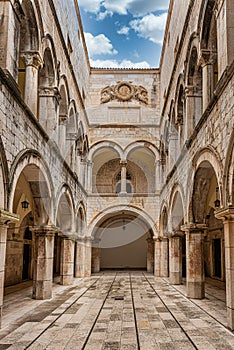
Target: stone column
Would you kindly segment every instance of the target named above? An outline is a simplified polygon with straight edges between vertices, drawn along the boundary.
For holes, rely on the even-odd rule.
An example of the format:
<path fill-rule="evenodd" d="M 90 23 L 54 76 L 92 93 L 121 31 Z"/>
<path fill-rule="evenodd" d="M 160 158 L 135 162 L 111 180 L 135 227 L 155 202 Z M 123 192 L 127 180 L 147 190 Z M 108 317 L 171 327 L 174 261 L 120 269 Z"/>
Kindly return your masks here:
<path fill-rule="evenodd" d="M 0 327 L 1 329 L 2 311 L 3 307 L 4 289 L 4 285 L 5 265 L 6 250 L 7 236 L 7 231 L 9 223 L 15 222 L 19 220 L 17 215 L 11 213 L 0 209 Z"/>
<path fill-rule="evenodd" d="M 160 268 L 160 277 L 168 277 L 169 273 L 168 269 L 169 265 L 169 259 L 168 242 L 168 238 L 166 237 L 161 237 L 161 251 Z"/>
<path fill-rule="evenodd" d="M 183 234 L 183 232 L 179 231 L 174 231 L 170 236 L 169 242 L 170 260 L 169 268 L 170 268 L 169 274 L 170 278 L 170 283 L 176 285 L 178 285 L 182 283 L 182 243 L 181 238 Z"/>
<path fill-rule="evenodd" d="M 186 234 L 186 279 L 187 297 L 191 298 L 200 299 L 205 298 L 205 285 L 204 262 L 204 231 L 208 227 L 204 224 L 199 224 L 192 223 L 182 226 L 181 228 Z"/>
<path fill-rule="evenodd" d="M 74 239 L 68 236 L 64 235 L 63 235 L 61 239 L 62 239 L 61 250 L 61 269 L 60 267 L 61 275 L 60 284 L 63 285 L 69 285 L 73 284 L 74 270 Z"/>
<path fill-rule="evenodd" d="M 157 160 L 155 163 L 156 168 L 155 183 L 155 191 L 158 192 L 159 192 L 161 188 L 161 184 L 160 171 L 161 164 L 160 160 Z"/>
<path fill-rule="evenodd" d="M 202 81 L 203 101 L 203 112 L 205 111 L 213 95 L 214 88 L 213 79 L 213 68 L 212 55 L 210 50 L 208 50 L 204 49 L 200 51 L 199 63 L 202 68 Z"/>
<path fill-rule="evenodd" d="M 35 260 L 34 264 L 33 279 L 33 298 L 40 300 L 48 299 L 52 297 L 53 266 L 54 240 L 55 228 L 48 226 L 39 226 L 37 227 L 33 227 L 30 229 L 34 232 L 35 236 L 34 258 Z"/>
<path fill-rule="evenodd" d="M 154 271 L 154 242 L 153 238 L 149 237 L 151 238 L 147 238 L 147 272 L 149 273 L 153 273 Z"/>
<path fill-rule="evenodd" d="M 66 155 L 66 130 L 68 115 L 64 114 L 65 115 L 59 115 L 59 128 L 58 143 L 61 153 L 65 159 Z"/>
<path fill-rule="evenodd" d="M 82 239 L 80 238 L 78 238 L 75 244 L 76 244 L 76 248 L 75 265 L 75 277 L 78 278 L 83 277 L 84 275 L 84 266 L 83 262 L 84 258 L 83 259 L 84 253 L 84 243 Z"/>
<path fill-rule="evenodd" d="M 179 151 L 179 133 L 175 128 L 172 133 L 172 130 L 169 134 L 169 145 L 168 149 L 169 155 L 169 170 L 171 170 L 175 163 L 178 157 Z"/>
<path fill-rule="evenodd" d="M 84 254 L 83 259 L 84 273 L 84 277 L 90 277 L 91 275 L 91 267 L 92 249 L 92 237 L 85 237 L 84 242 Z"/>
<path fill-rule="evenodd" d="M 94 273 L 100 272 L 100 262 L 101 252 L 101 248 L 99 247 L 100 239 L 95 239 L 93 243 L 92 250 L 92 256 L 91 267 L 91 271 Z"/>
<path fill-rule="evenodd" d="M 22 52 L 21 57 L 25 64 L 26 69 L 25 76 L 25 83 L 24 98 L 25 102 L 29 107 L 34 115 L 37 117 L 38 101 L 38 71 L 39 69 L 42 65 L 42 60 L 40 56 L 39 52 L 35 51 Z"/>
<path fill-rule="evenodd" d="M 222 219 L 224 227 L 225 260 L 226 278 L 226 297 L 227 315 L 227 319 L 228 327 L 232 330 L 234 330 L 234 206 L 230 206 L 219 210 L 215 212 L 216 219 Z"/>
<path fill-rule="evenodd" d="M 51 138 L 55 140 L 56 140 L 56 132 L 57 124 L 58 110 L 59 102 L 61 98 L 58 89 L 55 87 L 46 87 L 40 86 L 39 91 L 39 120 L 42 126 L 50 137 Z"/>
<path fill-rule="evenodd" d="M 126 174 L 127 172 L 126 167 L 127 163 L 126 161 L 122 161 L 121 164 L 121 193 L 126 193 Z"/>
<path fill-rule="evenodd" d="M 161 237 L 155 237 L 154 240 L 154 274 L 156 277 L 160 277 L 160 273 L 161 255 Z"/>
<path fill-rule="evenodd" d="M 85 188 L 85 174 L 86 162 L 85 160 L 81 158 L 80 165 L 80 171 L 78 176 L 79 178 L 79 180 L 82 186 Z"/>
<path fill-rule="evenodd" d="M 90 193 L 92 192 L 92 174 L 93 162 L 92 162 L 89 160 L 87 160 L 87 188 L 86 188 L 89 194 Z"/>
<path fill-rule="evenodd" d="M 202 113 L 203 113 L 202 108 L 202 95 L 200 91 L 198 91 L 197 87 L 193 86 L 186 86 L 185 89 L 186 112 L 186 116 L 185 121 L 186 125 L 185 126 L 185 140 L 189 139 L 193 132 L 195 126 L 201 117 Z"/>

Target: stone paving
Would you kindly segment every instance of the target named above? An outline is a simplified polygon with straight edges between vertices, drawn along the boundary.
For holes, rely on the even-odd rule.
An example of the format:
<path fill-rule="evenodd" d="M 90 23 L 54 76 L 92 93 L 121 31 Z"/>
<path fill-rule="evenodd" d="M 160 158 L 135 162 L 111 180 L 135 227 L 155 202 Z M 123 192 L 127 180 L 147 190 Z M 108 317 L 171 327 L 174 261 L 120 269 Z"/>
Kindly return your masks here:
<path fill-rule="evenodd" d="M 210 298 L 198 301 L 186 299 L 183 286 L 170 286 L 167 279 L 157 278 L 141 272 L 112 272 L 99 273 L 90 278 L 80 279 L 71 287 L 57 286 L 57 290 L 53 297 L 50 301 L 24 301 L 22 306 L 26 307 L 25 314 L 13 320 L 12 324 L 0 330 L 0 349 L 29 349 L 40 350 L 44 349 L 53 350 L 67 349 L 86 350 L 144 350 L 199 349 L 203 350 L 222 349 L 234 349 L 234 335 L 220 323 L 225 319 L 221 311 L 221 307 L 225 313 L 225 306 L 222 289 L 218 289 L 219 294 L 217 298 L 211 293 L 215 290 L 210 285 L 207 289 Z M 5 297 L 6 306 L 8 299 L 12 300 L 15 293 Z M 19 311 L 21 302 L 14 306 Z M 218 310 L 216 319 L 215 310 L 216 306 Z"/>

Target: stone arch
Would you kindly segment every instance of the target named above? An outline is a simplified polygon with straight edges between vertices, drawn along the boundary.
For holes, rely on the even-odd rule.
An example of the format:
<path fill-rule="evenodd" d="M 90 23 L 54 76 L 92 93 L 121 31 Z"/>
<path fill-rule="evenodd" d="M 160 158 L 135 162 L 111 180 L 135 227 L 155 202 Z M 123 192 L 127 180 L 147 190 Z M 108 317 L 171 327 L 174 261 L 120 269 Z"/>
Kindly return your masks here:
<path fill-rule="evenodd" d="M 78 237 L 84 236 L 85 235 L 86 221 L 86 210 L 83 202 L 80 202 L 77 209 L 76 214 L 77 212 L 76 216 L 77 220 L 76 225 L 76 232 L 78 233 Z"/>
<path fill-rule="evenodd" d="M 154 243 L 153 238 L 158 235 L 152 219 L 144 212 L 139 209 L 132 206 L 126 206 L 120 205 L 106 209 L 97 215 L 90 224 L 87 231 L 88 237 L 93 237 L 92 262 L 92 270 L 96 271 L 101 268 L 143 268 L 150 272 L 154 272 Z"/>
<path fill-rule="evenodd" d="M 1 137 L 0 138 L 0 208 L 3 209 L 7 209 L 7 204 L 8 199 L 7 196 L 8 192 L 8 188 L 9 184 L 8 185 L 9 174 L 7 161 L 4 147 Z"/>
<path fill-rule="evenodd" d="M 148 227 L 148 228 L 152 230 L 153 234 L 154 237 L 158 237 L 158 232 L 155 225 L 154 221 L 150 216 L 149 214 L 143 211 L 142 210 L 131 205 L 127 205 L 129 206 L 127 207 L 124 205 L 120 205 L 116 206 L 110 207 L 104 210 L 93 218 L 89 225 L 87 229 L 87 235 L 88 237 L 92 237 L 96 227 L 98 223 L 102 221 L 104 217 L 120 212 L 120 213 L 125 212 L 129 212 L 133 213 L 133 215 L 141 217 Z"/>
<path fill-rule="evenodd" d="M 144 148 L 148 149 L 155 157 L 156 158 L 157 158 L 159 154 L 159 150 L 156 145 L 148 141 L 143 140 L 139 140 L 134 142 L 133 142 L 130 144 L 125 148 L 121 159 L 124 160 L 126 160 L 131 152 L 137 149 Z"/>
<path fill-rule="evenodd" d="M 167 204 L 163 201 L 162 205 L 161 206 L 160 213 L 159 224 L 159 228 L 160 236 L 163 237 L 167 236 L 169 231 L 168 228 L 168 209 Z"/>
<path fill-rule="evenodd" d="M 93 159 L 96 153 L 102 149 L 107 148 L 113 149 L 119 157 L 121 159 L 123 159 L 123 150 L 121 146 L 117 143 L 113 141 L 100 141 L 92 145 L 91 146 L 89 152 L 89 157 L 90 161 L 93 161 Z"/>
<path fill-rule="evenodd" d="M 38 25 L 33 5 L 31 1 L 32 0 L 23 0 L 21 4 L 25 15 L 22 20 L 21 22 L 21 26 L 20 31 L 21 32 L 20 39 L 20 50 L 21 52 L 26 51 L 38 51 L 39 49 L 39 40 L 40 42 L 39 36 Z"/>
<path fill-rule="evenodd" d="M 186 214 L 185 205 L 185 198 L 183 189 L 181 185 L 177 183 L 173 185 L 169 202 L 169 229 L 172 231 L 179 231 L 181 226 L 184 224 L 185 212 Z"/>
<path fill-rule="evenodd" d="M 9 179 L 9 211 L 15 212 L 16 204 L 14 200 L 17 184 L 19 180 L 21 175 L 23 174 L 27 181 L 29 185 L 32 196 L 32 204 L 34 211 L 34 218 L 35 224 L 47 224 L 53 222 L 54 194 L 54 190 L 53 183 L 48 165 L 46 163 L 42 158 L 39 152 L 35 150 L 26 149 L 26 150 L 20 152 L 14 161 L 10 170 Z M 20 197 L 17 199 L 20 200 Z"/>
<path fill-rule="evenodd" d="M 131 174 L 132 180 L 135 179 L 132 182 L 132 186 L 136 189 L 131 192 L 143 193 L 147 193 L 152 192 L 154 193 L 156 188 L 155 184 L 155 178 L 156 174 L 155 167 L 156 159 L 159 159 L 159 153 L 157 147 L 152 145 L 150 142 L 143 141 L 140 141 L 129 144 L 126 148 L 124 154 L 124 160 L 126 156 L 126 168 L 128 173 Z"/>
<path fill-rule="evenodd" d="M 223 193 L 223 205 L 225 206 L 230 205 L 234 205 L 234 130 L 233 130 L 230 137 L 226 155 L 225 160 L 224 174 Z"/>
<path fill-rule="evenodd" d="M 56 220 L 56 224 L 61 230 L 64 234 L 69 234 L 73 233 L 74 229 L 74 216 L 75 208 L 74 201 L 71 189 L 70 188 L 67 184 L 63 184 L 60 188 L 57 194 L 56 199 L 56 215 L 55 213 Z"/>
<path fill-rule="evenodd" d="M 193 193 L 194 182 L 195 174 L 201 163 L 207 161 L 212 167 L 216 176 L 218 182 L 219 192 L 221 203 L 221 207 L 223 204 L 223 172 L 224 174 L 223 168 L 222 161 L 219 154 L 218 153 L 212 146 L 208 146 L 197 151 L 192 161 L 192 166 L 188 174 L 188 180 L 186 188 L 189 189 L 187 197 L 187 204 L 189 207 L 188 218 L 191 222 L 193 219 L 191 205 L 191 204 Z"/>

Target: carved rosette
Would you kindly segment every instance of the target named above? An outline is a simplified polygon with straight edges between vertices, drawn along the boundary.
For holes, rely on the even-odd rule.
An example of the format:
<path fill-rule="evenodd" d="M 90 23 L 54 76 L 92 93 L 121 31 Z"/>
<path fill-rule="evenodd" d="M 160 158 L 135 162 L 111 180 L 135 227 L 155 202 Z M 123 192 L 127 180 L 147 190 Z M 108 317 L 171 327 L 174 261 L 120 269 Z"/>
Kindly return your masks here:
<path fill-rule="evenodd" d="M 148 91 L 142 86 L 133 85 L 131 82 L 125 82 L 121 81 L 123 82 L 119 82 L 115 85 L 107 86 L 101 90 L 101 103 L 105 103 L 109 102 L 113 100 L 116 100 L 120 102 L 123 102 L 135 100 L 141 102 L 145 104 L 148 104 Z"/>

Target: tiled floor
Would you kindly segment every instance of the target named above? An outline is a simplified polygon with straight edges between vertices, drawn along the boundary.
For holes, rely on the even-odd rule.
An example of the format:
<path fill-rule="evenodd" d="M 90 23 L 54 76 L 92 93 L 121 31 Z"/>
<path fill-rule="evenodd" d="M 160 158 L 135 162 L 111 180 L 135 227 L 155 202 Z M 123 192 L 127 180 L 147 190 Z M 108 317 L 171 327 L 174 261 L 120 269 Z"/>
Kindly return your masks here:
<path fill-rule="evenodd" d="M 5 295 L 5 307 L 3 321 L 3 328 L 0 332 L 0 349 L 38 349 L 58 350 L 62 349 L 89 350 L 120 350 L 187 349 L 202 349 L 206 350 L 219 349 L 234 349 L 234 334 L 224 327 L 226 323 L 225 293 L 222 287 L 208 283 L 206 287 L 206 298 L 202 300 L 188 300 L 185 296 L 185 286 L 171 286 L 167 279 L 156 278 L 151 275 L 140 272 L 112 272 L 96 274 L 90 278 L 76 280 L 73 286 L 66 287 L 55 284 L 53 300 L 47 301 L 37 301 L 30 299 L 30 287 Z"/>

